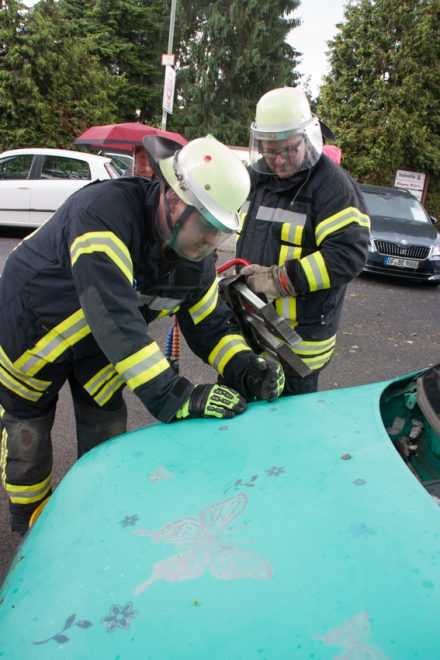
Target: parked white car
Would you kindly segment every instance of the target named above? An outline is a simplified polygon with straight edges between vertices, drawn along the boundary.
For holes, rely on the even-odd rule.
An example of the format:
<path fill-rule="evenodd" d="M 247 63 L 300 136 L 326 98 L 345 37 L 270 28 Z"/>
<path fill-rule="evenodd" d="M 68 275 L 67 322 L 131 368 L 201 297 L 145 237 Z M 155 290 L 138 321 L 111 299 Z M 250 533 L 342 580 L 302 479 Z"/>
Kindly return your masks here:
<path fill-rule="evenodd" d="M 112 164 L 111 158 L 81 152 L 56 149 L 28 148 L 11 150 L 0 153 L 0 225 L 32 227 L 38 226 L 45 222 L 72 193 L 94 180 L 116 178 L 121 174 L 117 166 Z"/>

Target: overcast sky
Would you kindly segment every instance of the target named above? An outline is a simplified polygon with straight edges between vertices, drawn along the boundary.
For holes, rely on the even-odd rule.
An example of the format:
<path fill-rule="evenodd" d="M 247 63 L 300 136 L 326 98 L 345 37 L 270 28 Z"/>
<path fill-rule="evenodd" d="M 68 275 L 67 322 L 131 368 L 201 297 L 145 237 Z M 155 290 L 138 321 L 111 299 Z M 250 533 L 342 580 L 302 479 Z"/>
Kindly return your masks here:
<path fill-rule="evenodd" d="M 321 77 L 328 71 L 326 53 L 327 47 L 326 42 L 336 34 L 336 23 L 342 22 L 346 0 L 302 0 L 301 4 L 295 12 L 295 17 L 302 20 L 300 27 L 293 29 L 287 41 L 298 51 L 303 53 L 301 63 L 298 68 L 299 72 L 307 76 L 311 76 L 311 92 L 314 97 L 318 96 L 319 87 L 322 83 Z"/>

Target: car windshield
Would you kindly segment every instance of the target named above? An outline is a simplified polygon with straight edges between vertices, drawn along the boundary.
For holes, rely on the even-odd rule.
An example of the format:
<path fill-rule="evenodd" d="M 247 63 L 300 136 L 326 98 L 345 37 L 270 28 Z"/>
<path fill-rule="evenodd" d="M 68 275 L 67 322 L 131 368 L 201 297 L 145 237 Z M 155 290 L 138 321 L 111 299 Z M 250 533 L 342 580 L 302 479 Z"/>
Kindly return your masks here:
<path fill-rule="evenodd" d="M 409 197 L 393 192 L 368 192 L 364 190 L 363 193 L 370 216 L 378 216 L 395 219 L 429 223 L 430 221 L 424 209 L 417 199 L 413 196 Z"/>
<path fill-rule="evenodd" d="M 111 158 L 111 164 L 116 171 L 118 172 L 119 176 L 128 176 L 132 174 L 133 169 L 133 165 L 134 159 L 130 156 L 121 155 L 112 153 L 104 153 L 105 156 Z"/>

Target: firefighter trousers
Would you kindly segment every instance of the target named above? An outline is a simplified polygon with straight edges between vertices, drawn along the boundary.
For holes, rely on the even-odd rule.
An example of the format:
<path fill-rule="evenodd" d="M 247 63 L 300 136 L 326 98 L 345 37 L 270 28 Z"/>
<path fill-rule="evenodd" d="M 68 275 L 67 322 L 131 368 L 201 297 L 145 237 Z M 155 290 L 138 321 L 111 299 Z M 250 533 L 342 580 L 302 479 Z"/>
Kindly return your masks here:
<path fill-rule="evenodd" d="M 26 531 L 32 512 L 52 493 L 52 444 L 51 433 L 54 421 L 58 395 L 52 401 L 40 415 L 32 408 L 26 409 L 26 404 L 10 405 L 3 409 L 1 421 L 1 436 L 2 440 L 1 463 L 3 484 L 8 496 L 12 530 L 22 533 Z M 127 409 L 121 391 L 104 407 L 99 407 L 76 381 L 69 379 L 73 403 L 76 428 L 78 457 L 108 439 L 125 432 L 127 423 Z"/>

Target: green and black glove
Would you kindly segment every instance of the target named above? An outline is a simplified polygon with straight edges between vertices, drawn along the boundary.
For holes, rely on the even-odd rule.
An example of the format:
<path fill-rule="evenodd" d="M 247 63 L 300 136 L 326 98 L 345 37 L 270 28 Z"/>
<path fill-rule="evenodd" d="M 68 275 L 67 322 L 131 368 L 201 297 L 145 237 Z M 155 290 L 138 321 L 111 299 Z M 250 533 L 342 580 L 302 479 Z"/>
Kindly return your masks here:
<path fill-rule="evenodd" d="M 197 418 L 205 417 L 230 418 L 242 413 L 246 410 L 247 404 L 244 398 L 233 389 L 223 385 L 213 384 L 208 384 L 204 385 L 196 385 L 190 395 L 181 408 L 176 412 L 176 419 Z"/>
<path fill-rule="evenodd" d="M 275 400 L 282 394 L 285 384 L 285 377 L 283 369 L 280 363 L 274 360 L 255 356 L 249 362 L 245 376 L 246 387 L 252 399 L 271 401 Z"/>

